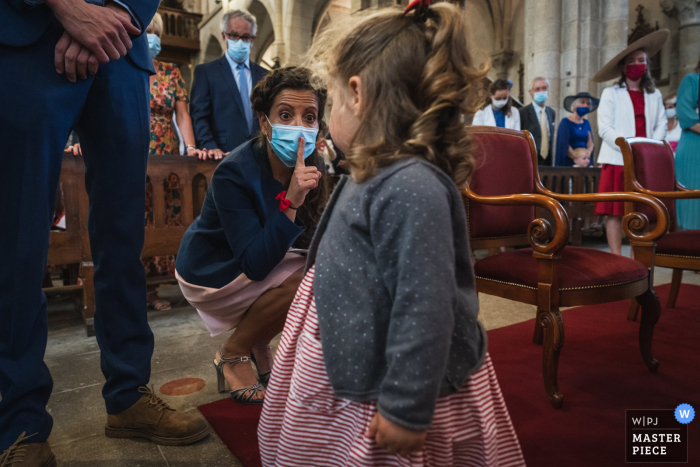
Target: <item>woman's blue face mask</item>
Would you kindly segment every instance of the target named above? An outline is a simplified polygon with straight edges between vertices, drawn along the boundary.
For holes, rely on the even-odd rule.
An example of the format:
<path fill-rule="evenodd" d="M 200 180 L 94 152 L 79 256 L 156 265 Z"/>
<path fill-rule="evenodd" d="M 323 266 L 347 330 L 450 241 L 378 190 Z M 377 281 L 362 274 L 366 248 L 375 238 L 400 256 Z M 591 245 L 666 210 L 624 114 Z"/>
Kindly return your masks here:
<path fill-rule="evenodd" d="M 297 152 L 300 138 L 304 138 L 304 159 L 311 155 L 315 148 L 318 129 L 301 126 L 292 126 L 280 124 L 272 124 L 266 116 L 268 122 L 272 128 L 272 137 L 267 139 L 278 158 L 288 167 L 295 167 L 297 160 Z"/>
<path fill-rule="evenodd" d="M 149 51 L 151 59 L 155 59 L 156 56 L 160 53 L 161 49 L 161 42 L 159 37 L 155 34 L 147 34 L 148 45 L 149 47 Z"/>
<path fill-rule="evenodd" d="M 582 117 L 590 112 L 590 108 L 588 107 L 577 107 L 576 109 L 576 113 L 580 116 Z"/>

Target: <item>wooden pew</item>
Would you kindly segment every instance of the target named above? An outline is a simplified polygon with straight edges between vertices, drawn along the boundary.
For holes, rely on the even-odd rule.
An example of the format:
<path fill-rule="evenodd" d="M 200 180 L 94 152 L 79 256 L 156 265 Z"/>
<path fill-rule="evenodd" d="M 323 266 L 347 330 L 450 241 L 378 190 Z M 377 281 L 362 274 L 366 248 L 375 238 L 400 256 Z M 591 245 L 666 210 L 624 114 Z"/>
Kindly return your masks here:
<path fill-rule="evenodd" d="M 145 239 L 142 257 L 173 255 L 177 253 L 183 234 L 200 212 L 206 190 L 219 161 L 201 161 L 195 158 L 179 156 L 149 156 L 147 173 L 153 188 L 153 205 L 154 225 L 145 228 Z M 94 314 L 95 310 L 94 289 L 94 267 L 91 256 L 87 226 L 89 203 L 84 183 L 84 164 L 81 156 L 64 155 L 60 181 L 62 189 L 66 215 L 66 232 L 51 231 L 48 264 L 53 265 L 80 263 L 80 281 L 62 286 L 43 289 L 48 294 L 57 293 L 82 292 L 82 314 L 88 335 L 94 335 Z M 167 226 L 165 221 L 166 215 L 164 180 L 174 173 L 179 179 L 181 199 L 182 226 Z M 148 279 L 148 283 L 161 283 L 173 281 L 175 277 L 157 277 Z"/>
<path fill-rule="evenodd" d="M 597 193 L 601 168 L 555 167 L 538 166 L 540 177 L 543 185 L 548 189 L 556 193 L 567 194 Z M 594 203 L 567 203 L 561 202 L 570 220 L 570 243 L 575 246 L 581 246 L 585 218 L 592 218 L 594 214 Z M 538 212 L 538 216 L 548 216 L 545 212 Z"/>

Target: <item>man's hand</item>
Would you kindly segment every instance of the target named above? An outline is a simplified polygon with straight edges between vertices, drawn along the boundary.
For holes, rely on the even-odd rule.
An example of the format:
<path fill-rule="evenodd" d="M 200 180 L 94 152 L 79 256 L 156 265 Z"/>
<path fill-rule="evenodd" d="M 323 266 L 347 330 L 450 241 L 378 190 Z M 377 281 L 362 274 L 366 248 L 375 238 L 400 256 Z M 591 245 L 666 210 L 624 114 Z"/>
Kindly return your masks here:
<path fill-rule="evenodd" d="M 97 71 L 99 63 L 95 55 L 90 52 L 90 50 L 71 37 L 69 33 L 65 31 L 55 47 L 55 65 L 56 71 L 60 74 L 65 73 L 68 80 L 73 83 L 77 80 L 76 76 L 82 79 L 86 79 L 88 72 L 94 75 Z"/>
<path fill-rule="evenodd" d="M 427 431 L 413 431 L 402 427 L 386 419 L 378 412 L 373 418 L 367 431 L 366 436 L 371 439 L 375 439 L 377 445 L 384 448 L 391 454 L 398 454 L 403 457 L 406 457 L 412 453 L 422 450 L 426 437 Z"/>
<path fill-rule="evenodd" d="M 128 34 L 138 35 L 141 31 L 132 24 L 130 15 L 120 7 L 111 3 L 106 7 L 102 7 L 90 4 L 82 0 L 45 0 L 46 4 L 52 9 L 57 18 L 71 38 L 89 50 L 95 57 L 99 63 L 106 63 L 111 60 L 117 60 L 126 55 L 132 44 Z"/>

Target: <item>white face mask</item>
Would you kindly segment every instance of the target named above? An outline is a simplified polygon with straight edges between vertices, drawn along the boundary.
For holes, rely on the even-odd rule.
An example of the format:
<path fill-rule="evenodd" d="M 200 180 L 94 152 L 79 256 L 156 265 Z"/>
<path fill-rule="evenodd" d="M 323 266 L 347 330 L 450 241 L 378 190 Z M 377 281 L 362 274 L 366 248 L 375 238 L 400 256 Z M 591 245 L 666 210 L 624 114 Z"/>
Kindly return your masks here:
<path fill-rule="evenodd" d="M 499 109 L 503 108 L 507 103 L 508 101 L 508 99 L 498 100 L 492 99 L 492 104 L 494 108 Z"/>
<path fill-rule="evenodd" d="M 676 116 L 676 109 L 674 108 L 668 108 L 670 109 L 665 109 L 666 116 L 668 119 L 673 118 Z"/>

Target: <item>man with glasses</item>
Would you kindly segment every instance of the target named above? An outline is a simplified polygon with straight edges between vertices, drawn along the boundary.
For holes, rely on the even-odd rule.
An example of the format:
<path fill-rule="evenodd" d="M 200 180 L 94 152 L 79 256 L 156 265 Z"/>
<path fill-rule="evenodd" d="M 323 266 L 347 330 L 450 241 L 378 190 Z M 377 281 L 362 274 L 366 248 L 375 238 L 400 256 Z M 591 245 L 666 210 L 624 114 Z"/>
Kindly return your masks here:
<path fill-rule="evenodd" d="M 222 37 L 227 46 L 226 52 L 222 58 L 196 67 L 192 86 L 190 110 L 198 147 L 205 149 L 210 158 L 221 159 L 224 155 L 255 136 L 260 130 L 258 122 L 253 112 L 250 100 L 251 89 L 266 75 L 266 70 L 249 59 L 250 51 L 256 36 L 257 26 L 255 17 L 241 10 L 231 10 L 224 14 L 222 24 Z"/>

